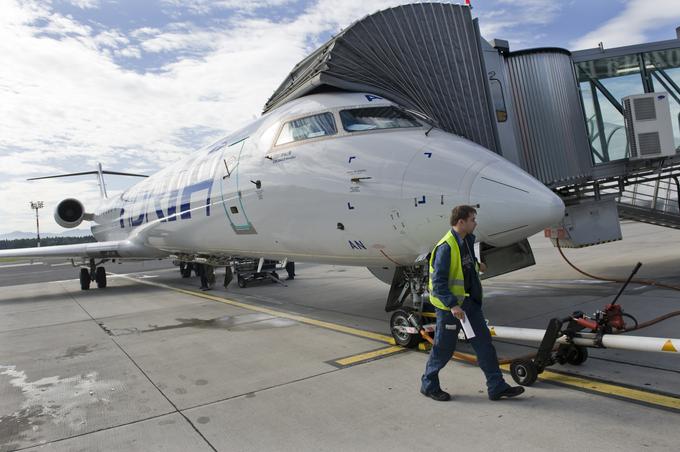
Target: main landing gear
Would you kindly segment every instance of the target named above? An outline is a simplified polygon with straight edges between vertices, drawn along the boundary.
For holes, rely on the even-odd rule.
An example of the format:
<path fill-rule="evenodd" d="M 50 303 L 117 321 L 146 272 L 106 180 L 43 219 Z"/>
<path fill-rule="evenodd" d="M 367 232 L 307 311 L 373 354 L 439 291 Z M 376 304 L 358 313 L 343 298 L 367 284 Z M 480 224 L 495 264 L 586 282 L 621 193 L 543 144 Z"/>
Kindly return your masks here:
<path fill-rule="evenodd" d="M 89 264 L 89 269 L 81 266 L 79 275 L 81 290 L 89 290 L 92 281 L 96 282 L 98 288 L 102 289 L 107 286 L 107 278 L 105 268 L 101 264 L 107 261 L 103 260 L 97 264 L 96 264 L 94 259 L 90 259 Z"/>

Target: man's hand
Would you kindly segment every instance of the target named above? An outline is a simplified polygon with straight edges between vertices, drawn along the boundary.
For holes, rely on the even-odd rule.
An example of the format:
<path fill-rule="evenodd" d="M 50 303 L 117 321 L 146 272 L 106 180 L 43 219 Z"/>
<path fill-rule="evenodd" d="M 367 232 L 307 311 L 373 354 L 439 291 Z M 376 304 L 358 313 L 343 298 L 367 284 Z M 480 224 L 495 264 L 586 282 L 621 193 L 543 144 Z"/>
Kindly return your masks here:
<path fill-rule="evenodd" d="M 480 272 L 482 273 L 486 272 L 487 268 L 487 265 L 485 263 L 481 262 L 480 261 L 479 268 Z"/>
<path fill-rule="evenodd" d="M 451 310 L 451 311 L 455 318 L 462 320 L 465 318 L 465 314 L 463 310 L 458 306 L 454 306 Z"/>

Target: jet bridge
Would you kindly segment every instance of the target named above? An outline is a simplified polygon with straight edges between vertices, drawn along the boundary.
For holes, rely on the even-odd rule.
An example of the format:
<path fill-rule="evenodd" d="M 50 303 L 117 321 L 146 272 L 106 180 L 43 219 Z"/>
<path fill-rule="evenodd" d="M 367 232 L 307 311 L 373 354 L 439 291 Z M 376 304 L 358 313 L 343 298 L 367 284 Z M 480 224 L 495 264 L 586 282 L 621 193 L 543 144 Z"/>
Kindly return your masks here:
<path fill-rule="evenodd" d="M 491 98 L 481 48 L 477 21 L 472 19 L 470 8 L 466 6 L 440 3 L 422 3 L 405 5 L 383 10 L 360 19 L 335 36 L 295 66 L 292 71 L 263 107 L 266 112 L 284 103 L 308 94 L 332 90 L 368 92 L 388 98 L 407 108 L 415 110 L 433 119 L 441 129 L 462 136 L 495 152 L 500 152 L 491 106 Z"/>

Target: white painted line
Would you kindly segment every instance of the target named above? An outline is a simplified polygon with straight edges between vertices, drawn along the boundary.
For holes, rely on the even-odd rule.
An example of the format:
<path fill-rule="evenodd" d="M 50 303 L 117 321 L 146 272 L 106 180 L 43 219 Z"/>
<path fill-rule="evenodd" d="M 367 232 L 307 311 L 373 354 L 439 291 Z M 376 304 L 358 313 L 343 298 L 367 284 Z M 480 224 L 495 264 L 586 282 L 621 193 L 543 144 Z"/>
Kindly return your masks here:
<path fill-rule="evenodd" d="M 45 263 L 41 262 L 33 262 L 31 263 L 9 264 L 5 265 L 0 265 L 0 268 L 23 267 L 26 266 L 38 265 L 42 265 Z"/>
<path fill-rule="evenodd" d="M 63 262 L 65 263 L 54 264 L 50 264 L 51 267 L 67 266 L 71 266 L 73 264 L 70 262 Z"/>

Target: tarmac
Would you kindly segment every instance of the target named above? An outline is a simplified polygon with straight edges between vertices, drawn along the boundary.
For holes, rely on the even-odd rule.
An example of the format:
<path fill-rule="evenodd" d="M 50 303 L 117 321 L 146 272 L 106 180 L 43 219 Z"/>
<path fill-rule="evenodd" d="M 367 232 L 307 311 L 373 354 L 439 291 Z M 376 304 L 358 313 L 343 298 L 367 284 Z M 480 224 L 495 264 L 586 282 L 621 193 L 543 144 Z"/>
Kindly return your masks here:
<path fill-rule="evenodd" d="M 394 347 L 389 334 L 389 314 L 383 311 L 388 288 L 365 269 L 297 263 L 297 277 L 285 287 L 266 282 L 239 289 L 234 280 L 225 290 L 219 271 L 214 291 L 200 292 L 197 278 L 183 279 L 169 262 L 111 265 L 107 289 L 80 290 L 74 268 L 18 261 L 0 263 L 0 438 L 0 451 L 29 450 L 84 451 L 103 450 L 252 451 L 485 450 L 562 451 L 600 447 L 616 450 L 677 451 L 680 437 L 680 353 L 652 353 L 591 349 L 589 358 L 582 366 L 558 365 L 550 368 L 521 398 L 489 402 L 482 373 L 476 366 L 454 360 L 441 372 L 442 387 L 453 394 L 452 402 L 436 402 L 419 394 L 419 381 L 427 359 L 426 352 Z M 538 265 L 485 281 L 485 313 L 491 325 L 544 328 L 551 317 L 563 317 L 578 309 L 590 314 L 612 300 L 621 284 L 589 280 L 568 267 L 547 239 L 537 235 L 530 239 Z M 588 272 L 625 279 L 637 261 L 644 263 L 638 276 L 680 286 L 679 252 L 680 231 L 626 221 L 622 226 L 625 240 L 577 250 L 564 250 L 568 258 Z M 680 308 L 680 292 L 647 285 L 631 285 L 620 299 L 625 311 L 643 321 Z M 680 338 L 680 316 L 634 334 L 658 337 Z M 527 343 L 496 341 L 499 356 L 518 356 L 533 350 Z M 460 351 L 471 351 L 467 344 L 459 344 Z"/>

